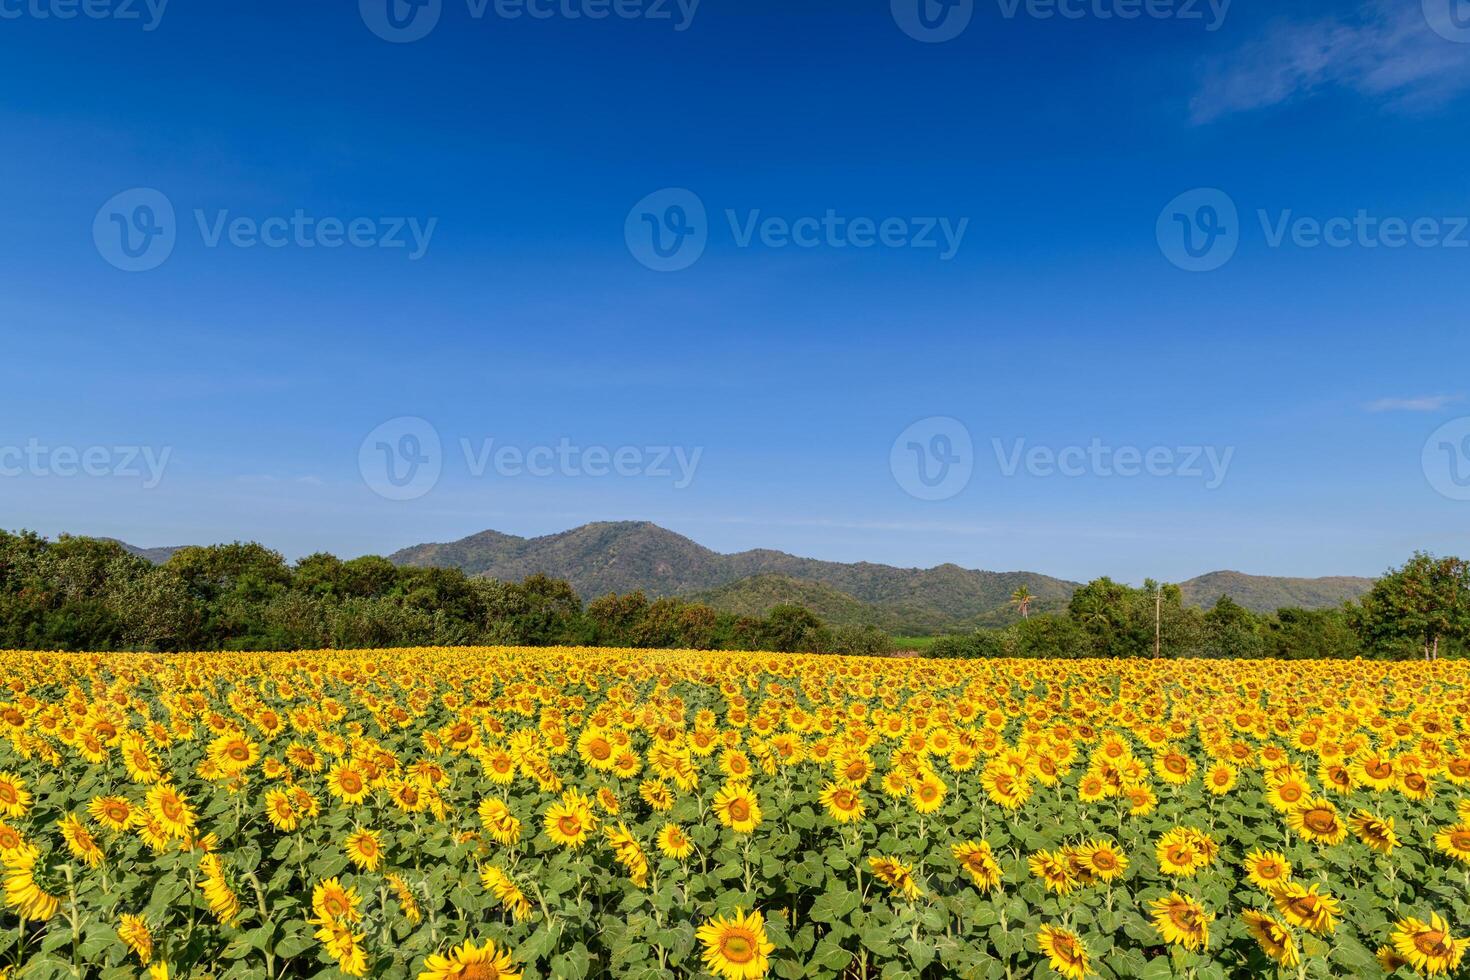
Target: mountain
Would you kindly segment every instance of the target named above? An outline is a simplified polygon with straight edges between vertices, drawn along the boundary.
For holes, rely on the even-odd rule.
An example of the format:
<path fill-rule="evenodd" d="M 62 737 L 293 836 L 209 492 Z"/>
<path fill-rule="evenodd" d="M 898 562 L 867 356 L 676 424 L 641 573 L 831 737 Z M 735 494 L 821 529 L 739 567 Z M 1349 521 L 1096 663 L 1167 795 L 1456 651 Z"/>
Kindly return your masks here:
<path fill-rule="evenodd" d="M 745 611 L 786 601 L 808 601 L 843 614 L 833 619 L 840 622 L 886 622 L 897 619 L 916 628 L 945 628 L 1002 616 L 1011 592 L 1024 584 L 1037 598 L 1035 608 L 1063 604 L 1078 584 L 1030 572 L 997 572 L 966 569 L 950 564 L 928 569 L 906 569 L 866 562 L 849 564 L 810 559 L 765 549 L 723 555 L 649 522 L 603 522 L 529 540 L 489 530 L 455 542 L 414 546 L 389 556 L 397 564 L 459 567 L 472 574 L 514 581 L 537 572 L 568 580 L 583 598 L 641 590 L 650 596 L 718 596 L 733 611 Z M 819 594 L 811 592 L 812 583 L 826 588 Z M 856 608 L 864 603 L 875 608 L 866 612 Z"/>
<path fill-rule="evenodd" d="M 1374 579 L 1345 576 L 1314 578 L 1298 578 L 1251 575 L 1234 571 L 1215 571 L 1179 584 L 1186 604 L 1208 607 L 1213 605 L 1221 595 L 1229 595 L 1233 601 L 1257 613 L 1267 613 L 1288 606 L 1316 609 L 1336 607 L 1347 601 L 1359 599 L 1373 587 Z"/>
<path fill-rule="evenodd" d="M 737 613 L 761 613 L 780 603 L 799 602 L 835 624 L 872 624 L 900 633 L 918 634 L 1007 624 L 1017 618 L 1008 598 L 1022 584 L 1034 593 L 1033 612 L 1062 609 L 1079 583 L 1030 572 L 999 572 L 968 569 L 952 564 L 923 569 L 815 560 L 764 548 L 724 555 L 650 522 L 598 522 L 543 537 L 525 538 L 489 530 L 452 542 L 412 546 L 389 556 L 397 564 L 461 568 L 469 574 L 514 581 L 539 572 L 569 581 L 583 598 L 641 590 L 651 597 L 683 596 Z M 1208 607 L 1224 594 L 1257 613 L 1284 607 L 1329 608 L 1365 594 L 1373 580 L 1346 576 L 1314 579 L 1261 576 L 1218 570 L 1180 583 L 1186 603 Z"/>
<path fill-rule="evenodd" d="M 120 540 L 111 538 L 102 538 L 101 540 L 111 541 L 119 545 L 130 554 L 143 558 L 154 564 L 164 564 L 176 552 L 181 550 L 183 546 L 145 548 L 136 546 Z"/>

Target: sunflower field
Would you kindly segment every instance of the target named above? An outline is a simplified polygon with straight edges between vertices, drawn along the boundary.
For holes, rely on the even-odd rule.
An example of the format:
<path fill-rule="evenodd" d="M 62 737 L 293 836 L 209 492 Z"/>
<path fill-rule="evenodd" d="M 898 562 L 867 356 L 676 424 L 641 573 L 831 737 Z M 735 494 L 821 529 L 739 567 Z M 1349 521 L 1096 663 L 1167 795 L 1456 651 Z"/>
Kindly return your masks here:
<path fill-rule="evenodd" d="M 573 649 L 420 649 L 353 652 L 185 655 L 0 653 L 0 979 L 367 976 L 443 980 L 560 977 L 866 978 L 1467 976 L 1470 941 L 1470 663 L 969 660 L 963 661 Z"/>

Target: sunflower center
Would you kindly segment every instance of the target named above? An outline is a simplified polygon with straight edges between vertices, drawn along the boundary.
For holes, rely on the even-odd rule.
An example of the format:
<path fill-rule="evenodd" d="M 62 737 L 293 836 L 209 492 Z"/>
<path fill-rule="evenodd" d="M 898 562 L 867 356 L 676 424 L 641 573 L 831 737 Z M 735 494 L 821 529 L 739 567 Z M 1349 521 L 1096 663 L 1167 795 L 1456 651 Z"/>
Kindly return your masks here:
<path fill-rule="evenodd" d="M 1448 948 L 1445 942 L 1445 933 L 1434 930 L 1417 933 L 1413 939 L 1415 947 L 1422 953 L 1431 957 L 1443 957 L 1448 955 Z"/>
<path fill-rule="evenodd" d="M 1171 754 L 1165 758 L 1165 766 L 1167 770 L 1176 775 L 1182 774 L 1187 770 L 1188 766 L 1187 760 L 1180 756 Z"/>
<path fill-rule="evenodd" d="M 463 968 L 458 974 L 459 980 L 497 980 L 500 976 L 500 970 L 494 965 L 487 962 L 478 962 L 474 963 L 463 964 Z"/>
<path fill-rule="evenodd" d="M 1303 817 L 1303 823 L 1314 832 L 1321 834 L 1329 834 L 1336 830 L 1336 819 L 1334 814 L 1330 811 L 1314 809 L 1306 812 Z"/>
<path fill-rule="evenodd" d="M 18 795 L 16 789 L 7 783 L 0 782 L 0 802 L 7 804 L 15 804 L 18 800 Z"/>
<path fill-rule="evenodd" d="M 578 817 L 574 815 L 566 815 L 558 818 L 558 828 L 564 836 L 571 837 L 577 836 L 581 830 L 581 823 Z"/>
<path fill-rule="evenodd" d="M 339 780 L 340 787 L 345 793 L 354 794 L 358 792 L 362 789 L 362 780 L 354 773 L 348 772 L 342 774 Z"/>
<path fill-rule="evenodd" d="M 755 950 L 754 936 L 748 932 L 742 931 L 735 931 L 724 937 L 721 946 L 721 951 L 726 958 L 735 963 L 746 963 L 754 958 Z"/>
<path fill-rule="evenodd" d="M 732 819 L 740 821 L 746 820 L 749 816 L 749 807 L 745 800 L 737 799 L 730 803 L 729 810 Z"/>

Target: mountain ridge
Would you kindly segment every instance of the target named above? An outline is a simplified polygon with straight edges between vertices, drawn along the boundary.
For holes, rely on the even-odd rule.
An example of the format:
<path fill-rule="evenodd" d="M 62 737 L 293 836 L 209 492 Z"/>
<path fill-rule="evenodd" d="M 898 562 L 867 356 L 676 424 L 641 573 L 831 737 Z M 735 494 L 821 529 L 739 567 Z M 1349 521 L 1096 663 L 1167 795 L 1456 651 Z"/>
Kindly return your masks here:
<path fill-rule="evenodd" d="M 515 581 L 538 572 L 567 580 L 583 598 L 641 590 L 651 598 L 678 596 L 697 599 L 734 612 L 753 612 L 764 601 L 800 601 L 802 595 L 835 612 L 834 621 L 880 625 L 897 619 L 939 630 L 989 625 L 1015 617 L 1008 598 L 1021 585 L 1032 590 L 1034 611 L 1064 606 L 1079 583 L 1034 572 L 969 569 L 950 562 L 929 568 L 905 568 L 869 562 L 842 563 L 801 557 L 768 548 L 723 554 L 649 521 L 594 522 L 544 536 L 520 537 L 489 529 L 455 541 L 409 546 L 387 557 L 396 564 L 458 567 L 470 574 Z M 1350 576 L 1307 578 L 1253 575 L 1222 569 L 1179 583 L 1187 604 L 1209 606 L 1223 593 L 1255 612 L 1270 612 L 1288 604 L 1323 609 L 1363 595 L 1374 580 Z M 873 607 L 859 611 L 848 599 Z M 809 589 L 810 582 L 823 586 L 827 591 Z"/>

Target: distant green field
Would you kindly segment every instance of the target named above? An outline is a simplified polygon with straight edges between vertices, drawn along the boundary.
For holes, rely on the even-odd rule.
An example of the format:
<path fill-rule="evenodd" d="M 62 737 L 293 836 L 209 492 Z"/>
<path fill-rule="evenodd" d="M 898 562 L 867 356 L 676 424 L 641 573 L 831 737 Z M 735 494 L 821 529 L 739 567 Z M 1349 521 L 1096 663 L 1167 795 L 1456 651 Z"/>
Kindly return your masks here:
<path fill-rule="evenodd" d="M 924 636 L 914 637 L 894 636 L 893 641 L 898 650 L 909 650 L 920 651 L 927 650 L 940 637 L 934 636 Z"/>

